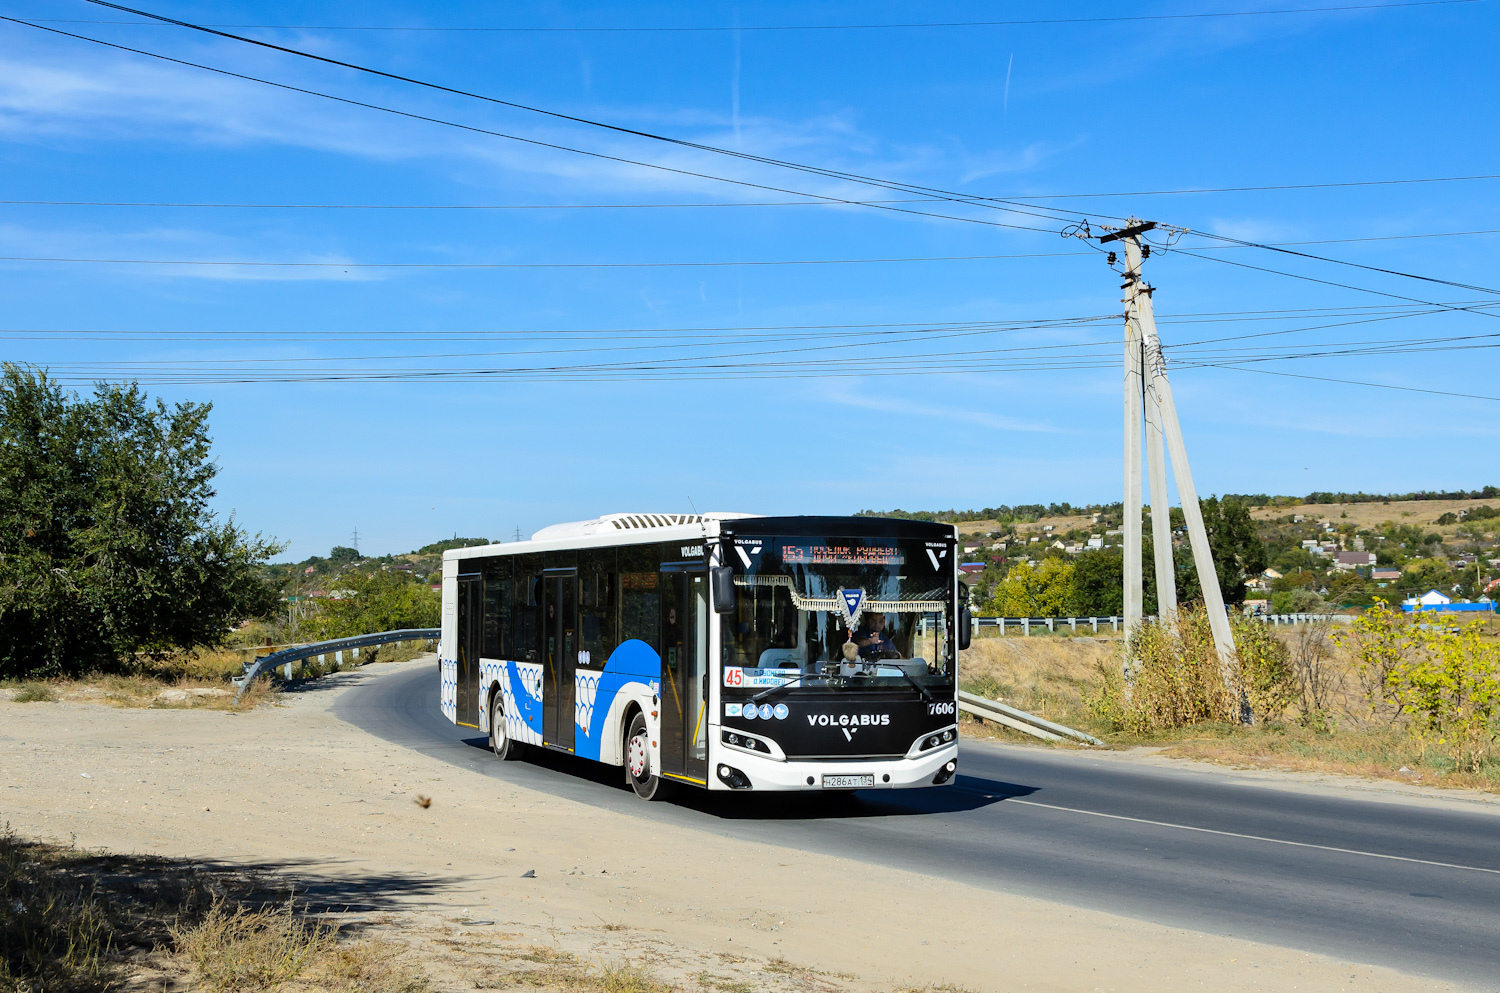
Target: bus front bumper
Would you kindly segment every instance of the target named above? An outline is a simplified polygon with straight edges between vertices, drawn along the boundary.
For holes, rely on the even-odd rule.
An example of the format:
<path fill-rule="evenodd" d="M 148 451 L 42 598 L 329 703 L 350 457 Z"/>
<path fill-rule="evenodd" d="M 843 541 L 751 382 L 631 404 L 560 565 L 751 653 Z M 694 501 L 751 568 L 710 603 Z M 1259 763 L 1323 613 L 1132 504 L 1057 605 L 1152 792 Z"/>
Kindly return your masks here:
<path fill-rule="evenodd" d="M 856 789 L 898 789 L 950 784 L 955 780 L 954 772 L 947 766 L 957 761 L 958 750 L 956 742 L 910 758 L 841 760 L 831 759 L 783 761 L 732 748 L 719 748 L 709 771 L 709 789 L 751 791 L 821 791 Z M 732 786 L 730 782 L 741 782 L 732 775 L 726 776 L 720 766 L 740 774 L 749 785 Z M 845 777 L 861 777 L 856 785 L 828 785 L 846 782 Z"/>

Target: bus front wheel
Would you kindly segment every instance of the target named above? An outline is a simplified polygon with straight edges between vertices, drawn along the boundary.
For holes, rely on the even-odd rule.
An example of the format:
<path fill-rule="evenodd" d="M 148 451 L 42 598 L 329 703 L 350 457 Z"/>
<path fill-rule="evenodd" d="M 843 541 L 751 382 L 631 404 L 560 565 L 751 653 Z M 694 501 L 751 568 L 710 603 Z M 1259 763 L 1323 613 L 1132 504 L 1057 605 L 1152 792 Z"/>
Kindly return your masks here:
<path fill-rule="evenodd" d="M 649 732 L 644 715 L 640 712 L 635 712 L 625 737 L 625 769 L 626 779 L 639 797 L 646 800 L 657 800 L 666 795 L 668 785 L 654 771 L 651 764 Z"/>
<path fill-rule="evenodd" d="M 522 750 L 522 745 L 510 738 L 507 730 L 502 695 L 497 692 L 491 698 L 489 719 L 490 727 L 490 744 L 493 752 L 499 759 L 504 760 L 519 758 Z"/>

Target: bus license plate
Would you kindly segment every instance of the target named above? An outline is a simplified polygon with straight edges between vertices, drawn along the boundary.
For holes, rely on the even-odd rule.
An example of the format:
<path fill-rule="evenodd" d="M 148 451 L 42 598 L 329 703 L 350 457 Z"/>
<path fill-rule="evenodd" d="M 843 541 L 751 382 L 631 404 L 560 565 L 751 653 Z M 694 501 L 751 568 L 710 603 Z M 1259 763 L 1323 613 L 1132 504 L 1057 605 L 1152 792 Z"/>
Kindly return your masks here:
<path fill-rule="evenodd" d="M 858 775 L 822 775 L 822 787 L 826 789 L 831 788 L 850 788 L 873 787 L 875 782 L 874 774 L 860 774 Z"/>

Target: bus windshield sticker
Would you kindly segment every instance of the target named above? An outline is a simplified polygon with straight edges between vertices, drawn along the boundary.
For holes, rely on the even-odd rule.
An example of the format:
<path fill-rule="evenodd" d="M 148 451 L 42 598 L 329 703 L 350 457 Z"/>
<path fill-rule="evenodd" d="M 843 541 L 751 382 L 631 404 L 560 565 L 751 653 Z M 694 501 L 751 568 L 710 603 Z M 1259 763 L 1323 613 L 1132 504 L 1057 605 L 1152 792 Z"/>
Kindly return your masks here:
<path fill-rule="evenodd" d="M 771 687 L 779 686 L 795 678 L 800 674 L 800 670 L 795 668 L 785 669 L 769 669 L 725 666 L 724 670 L 723 685 L 732 688 Z"/>
<path fill-rule="evenodd" d="M 742 714 L 743 704 L 739 703 L 725 703 L 725 717 L 738 717 Z"/>
<path fill-rule="evenodd" d="M 862 613 L 865 599 L 865 591 L 861 588 L 853 589 L 840 589 L 840 596 L 846 623 L 851 628 L 857 623 Z"/>
<path fill-rule="evenodd" d="M 763 544 L 763 540 L 759 538 L 735 538 L 733 544 L 734 548 L 745 568 L 749 569 L 752 565 L 752 558 L 761 555 Z"/>

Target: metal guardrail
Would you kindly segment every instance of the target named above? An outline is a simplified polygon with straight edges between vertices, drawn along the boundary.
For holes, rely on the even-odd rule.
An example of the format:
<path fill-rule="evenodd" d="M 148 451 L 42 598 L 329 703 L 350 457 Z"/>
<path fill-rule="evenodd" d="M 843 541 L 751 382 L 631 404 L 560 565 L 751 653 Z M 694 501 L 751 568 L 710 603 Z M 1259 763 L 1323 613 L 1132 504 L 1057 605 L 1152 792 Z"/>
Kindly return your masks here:
<path fill-rule="evenodd" d="M 408 629 L 336 639 L 287 648 L 245 663 L 242 675 L 233 681 L 237 688 L 236 701 L 261 674 L 281 666 L 287 666 L 286 678 L 291 678 L 291 666 L 314 656 L 336 655 L 341 663 L 343 651 L 353 651 L 356 655 L 359 648 L 405 641 L 434 640 L 440 637 L 441 631 L 437 628 Z"/>
<path fill-rule="evenodd" d="M 1352 624 L 1355 618 L 1350 614 L 1331 613 L 1291 613 L 1289 614 L 1253 614 L 1248 616 L 1254 619 L 1275 625 L 1306 623 L 1326 622 Z"/>
<path fill-rule="evenodd" d="M 1109 625 L 1112 631 L 1118 632 L 1123 625 L 1124 618 L 1120 616 L 1105 616 L 1101 617 L 1032 617 L 1022 618 L 1000 617 L 974 617 L 975 628 L 988 627 L 998 627 L 1002 636 L 1009 630 L 1020 628 L 1024 636 L 1030 636 L 1032 627 L 1045 628 L 1050 632 L 1055 631 L 1059 625 L 1066 625 L 1072 632 L 1076 632 L 1080 625 L 1089 627 L 1093 633 L 1097 633 L 1101 625 Z M 1145 619 L 1154 620 L 1154 616 Z"/>
<path fill-rule="evenodd" d="M 1103 745 L 1102 741 L 1086 733 L 1047 720 L 997 701 L 964 691 L 958 691 L 958 705 L 960 710 L 1007 726 L 1040 739 L 1054 741 L 1068 739 L 1092 745 Z"/>
<path fill-rule="evenodd" d="M 1074 634 L 1083 626 L 1096 635 L 1102 626 L 1107 625 L 1111 631 L 1117 633 L 1123 628 L 1124 619 L 1121 615 L 1109 616 L 1069 617 L 1028 617 L 1024 618 L 974 617 L 975 628 L 998 627 L 1002 636 L 1007 632 L 1019 628 L 1024 636 L 1031 636 L 1033 628 L 1044 628 L 1050 633 L 1066 626 Z M 1327 620 L 1337 623 L 1351 623 L 1353 619 L 1350 615 L 1319 613 L 1295 613 L 1291 614 L 1275 614 L 1247 615 L 1255 619 L 1275 625 L 1309 623 Z M 1147 615 L 1142 620 L 1155 621 L 1155 615 Z"/>

